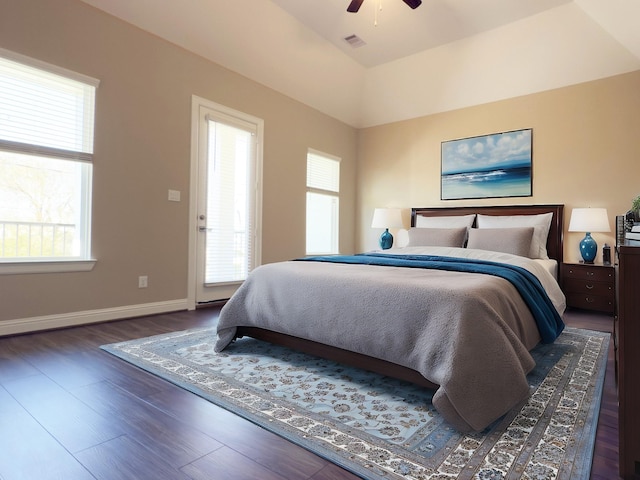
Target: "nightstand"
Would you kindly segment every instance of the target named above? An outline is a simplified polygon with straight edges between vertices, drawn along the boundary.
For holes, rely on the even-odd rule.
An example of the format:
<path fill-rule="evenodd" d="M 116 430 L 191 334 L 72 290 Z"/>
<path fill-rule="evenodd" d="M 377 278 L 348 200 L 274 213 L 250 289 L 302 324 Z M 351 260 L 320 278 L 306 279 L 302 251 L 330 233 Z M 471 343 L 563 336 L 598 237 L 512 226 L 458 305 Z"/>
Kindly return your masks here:
<path fill-rule="evenodd" d="M 561 285 L 567 300 L 567 306 L 583 309 L 608 313 L 613 315 L 615 310 L 615 270 L 613 265 L 574 263 L 563 263 L 561 271 Z"/>

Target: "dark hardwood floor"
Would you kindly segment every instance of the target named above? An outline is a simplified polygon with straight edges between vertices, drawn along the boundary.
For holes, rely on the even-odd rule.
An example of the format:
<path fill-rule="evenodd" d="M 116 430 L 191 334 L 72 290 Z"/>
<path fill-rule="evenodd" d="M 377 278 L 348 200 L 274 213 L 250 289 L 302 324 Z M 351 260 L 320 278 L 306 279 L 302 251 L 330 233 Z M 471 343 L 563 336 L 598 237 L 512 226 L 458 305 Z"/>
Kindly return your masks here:
<path fill-rule="evenodd" d="M 53 331 L 0 338 L 0 480 L 29 479 L 134 479 L 333 480 L 358 478 L 344 470 L 198 397 L 122 361 L 98 349 L 103 344 L 211 324 L 217 317 L 219 308 L 205 308 L 190 312 L 181 312 Z M 614 378 L 613 344 L 611 344 L 591 478 L 595 480 L 618 479 L 618 441 L 616 388 Z M 608 316 L 571 311 L 564 317 L 568 325 L 599 330 L 611 331 L 613 319 Z"/>

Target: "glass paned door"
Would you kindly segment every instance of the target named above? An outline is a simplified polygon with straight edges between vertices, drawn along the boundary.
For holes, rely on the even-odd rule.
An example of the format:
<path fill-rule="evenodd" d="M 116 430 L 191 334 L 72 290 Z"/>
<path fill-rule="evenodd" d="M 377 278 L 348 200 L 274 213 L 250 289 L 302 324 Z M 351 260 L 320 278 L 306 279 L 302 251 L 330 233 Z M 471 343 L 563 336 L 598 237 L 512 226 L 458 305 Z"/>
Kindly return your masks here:
<path fill-rule="evenodd" d="M 258 155 L 259 129 L 256 124 L 216 110 L 208 109 L 202 116 L 199 128 L 200 135 L 198 161 L 198 228 L 196 280 L 196 303 L 204 303 L 229 298 L 246 278 L 249 272 L 258 264 L 259 256 L 258 232 L 259 206 L 259 159 Z"/>

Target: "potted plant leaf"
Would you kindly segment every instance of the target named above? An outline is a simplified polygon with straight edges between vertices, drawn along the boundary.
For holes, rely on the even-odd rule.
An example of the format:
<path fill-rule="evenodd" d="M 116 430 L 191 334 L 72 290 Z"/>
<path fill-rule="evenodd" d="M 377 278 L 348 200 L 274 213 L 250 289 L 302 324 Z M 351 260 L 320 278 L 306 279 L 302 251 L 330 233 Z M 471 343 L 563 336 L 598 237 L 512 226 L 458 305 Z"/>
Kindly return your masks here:
<path fill-rule="evenodd" d="M 632 204 L 632 208 L 631 210 L 634 214 L 635 220 L 636 222 L 640 222 L 640 194 L 633 199 Z"/>

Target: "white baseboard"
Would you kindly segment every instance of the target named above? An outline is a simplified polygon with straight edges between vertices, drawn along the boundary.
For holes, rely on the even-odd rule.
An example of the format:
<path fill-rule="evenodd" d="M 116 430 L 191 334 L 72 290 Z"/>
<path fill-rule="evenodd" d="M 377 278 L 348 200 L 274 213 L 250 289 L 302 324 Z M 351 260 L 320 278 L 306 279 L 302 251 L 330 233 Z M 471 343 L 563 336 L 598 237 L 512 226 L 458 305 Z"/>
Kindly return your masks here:
<path fill-rule="evenodd" d="M 44 316 L 0 321 L 0 336 L 66 327 L 82 325 L 107 321 L 183 310 L 187 310 L 187 299 L 176 300 L 102 309 Z"/>

